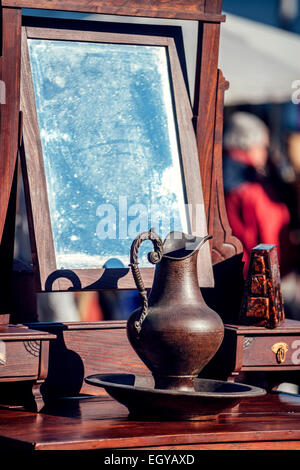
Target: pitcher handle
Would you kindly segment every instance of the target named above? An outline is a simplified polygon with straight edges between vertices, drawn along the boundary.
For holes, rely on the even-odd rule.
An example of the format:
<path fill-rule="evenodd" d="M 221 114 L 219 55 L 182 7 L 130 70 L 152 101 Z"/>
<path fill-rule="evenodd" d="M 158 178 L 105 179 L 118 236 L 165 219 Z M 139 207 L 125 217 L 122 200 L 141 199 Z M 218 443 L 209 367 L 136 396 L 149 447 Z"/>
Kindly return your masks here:
<path fill-rule="evenodd" d="M 142 312 L 139 320 L 134 323 L 134 325 L 138 333 L 141 331 L 141 326 L 144 320 L 148 314 L 148 300 L 147 295 L 139 268 L 138 267 L 138 251 L 142 243 L 147 240 L 151 241 L 153 245 L 155 250 L 147 254 L 149 262 L 153 264 L 157 264 L 161 260 L 163 253 L 163 244 L 161 238 L 155 233 L 153 227 L 149 231 L 143 232 L 136 237 L 131 246 L 130 255 L 130 263 L 129 265 L 131 268 L 134 280 L 142 300 Z"/>

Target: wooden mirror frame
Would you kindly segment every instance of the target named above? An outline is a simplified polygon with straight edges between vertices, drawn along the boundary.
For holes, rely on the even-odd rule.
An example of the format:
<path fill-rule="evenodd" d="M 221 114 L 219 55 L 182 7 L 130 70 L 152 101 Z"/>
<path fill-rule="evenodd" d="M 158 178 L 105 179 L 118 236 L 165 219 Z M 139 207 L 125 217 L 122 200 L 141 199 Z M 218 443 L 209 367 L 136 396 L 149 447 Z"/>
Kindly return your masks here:
<path fill-rule="evenodd" d="M 174 113 L 177 124 L 182 170 L 187 203 L 191 209 L 191 228 L 194 234 L 201 236 L 207 235 L 207 229 L 196 141 L 192 121 L 193 115 L 173 37 L 161 37 L 153 35 L 113 33 L 101 30 L 101 24 L 97 21 L 90 30 L 88 22 L 84 21 L 84 29 L 71 29 L 74 22 L 66 20 L 61 22 L 54 19 L 51 26 L 45 27 L 36 22 L 37 26 L 22 26 L 21 65 L 21 107 L 23 126 L 23 144 L 21 148 L 21 159 L 25 190 L 27 212 L 35 278 L 35 284 L 37 291 L 67 290 L 71 288 L 75 290 L 94 290 L 116 288 L 127 289 L 136 288 L 129 268 L 87 269 L 58 269 L 56 261 L 52 232 L 41 141 L 36 109 L 34 91 L 27 40 L 32 39 L 60 40 L 82 42 L 160 46 L 166 47 L 170 70 L 170 78 L 174 99 Z M 198 279 L 200 287 L 213 287 L 214 283 L 209 245 L 207 244 L 201 250 L 198 257 Z M 146 287 L 151 288 L 154 272 L 154 267 L 145 267 L 140 269 Z M 201 222 L 195 225 L 197 215 Z"/>
<path fill-rule="evenodd" d="M 112 2 L 105 0 L 94 0 L 90 3 L 83 0 L 67 0 L 62 3 L 58 0 L 2 0 L 2 32 L 1 36 L 0 79 L 6 86 L 6 103 L 1 105 L 0 138 L 0 229 L 1 251 L 1 276 L 3 281 L 12 270 L 14 219 L 14 194 L 15 188 L 13 184 L 20 139 L 20 81 L 22 8 L 27 8 L 90 13 L 190 20 L 198 22 L 198 39 L 193 118 L 196 136 L 204 200 L 209 233 L 214 236 L 211 244 L 212 260 L 215 267 L 227 260 L 234 258 L 242 252 L 241 242 L 232 236 L 225 208 L 222 178 L 222 141 L 224 92 L 228 85 L 222 74 L 218 69 L 218 58 L 220 26 L 226 17 L 221 14 L 222 0 L 116 0 Z M 7 306 L 1 313 L 10 311 Z M 24 273 L 18 272 L 20 279 Z"/>

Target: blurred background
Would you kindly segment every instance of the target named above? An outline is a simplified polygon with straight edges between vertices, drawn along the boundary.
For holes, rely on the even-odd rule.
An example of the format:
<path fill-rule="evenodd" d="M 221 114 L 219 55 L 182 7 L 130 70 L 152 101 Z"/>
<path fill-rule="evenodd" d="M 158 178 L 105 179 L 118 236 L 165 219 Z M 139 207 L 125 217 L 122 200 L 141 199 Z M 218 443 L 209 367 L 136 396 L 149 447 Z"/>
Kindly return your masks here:
<path fill-rule="evenodd" d="M 279 252 L 286 317 L 300 319 L 299 247 L 300 243 L 300 147 L 299 81 L 300 65 L 298 58 L 300 44 L 300 0 L 254 0 L 241 2 L 237 0 L 223 0 L 223 9 L 228 17 L 221 33 L 219 65 L 231 86 L 225 95 L 224 124 L 224 181 L 228 216 L 233 231 L 243 242 L 245 250 L 244 258 L 247 264 L 247 252 L 253 242 L 276 243 Z M 266 160 L 261 164 L 254 164 L 254 158 L 258 159 L 259 145 L 265 146 L 265 157 L 260 147 L 260 158 Z M 242 209 L 255 212 L 254 220 L 250 221 L 242 214 Z M 256 146 L 256 156 L 250 156 L 249 151 L 251 145 Z M 251 119 L 251 115 L 258 118 L 266 125 L 264 129 L 259 120 Z M 269 135 L 267 141 L 263 143 L 266 131 Z M 231 146 L 240 147 L 240 150 L 227 148 Z M 233 158 L 227 158 L 233 152 Z M 234 138 L 230 145 L 230 138 Z"/>
<path fill-rule="evenodd" d="M 300 11 L 300 0 L 223 0 L 223 11 L 227 16 L 227 20 L 221 27 L 219 66 L 231 86 L 225 95 L 224 125 L 224 181 L 229 218 L 233 231 L 244 243 L 246 268 L 250 248 L 259 243 L 277 243 L 282 271 L 282 287 L 287 317 L 300 319 L 300 262 L 299 258 L 300 236 Z M 39 294 L 39 321 L 72 321 L 119 320 L 126 319 L 130 313 L 139 303 L 136 291 L 112 291 L 99 294 L 95 292 Z M 197 22 L 169 20 L 114 18 L 103 15 L 74 14 L 27 10 L 23 14 L 39 16 L 54 16 L 88 20 L 138 22 L 181 26 L 185 51 L 190 94 L 193 101 L 193 80 L 195 68 L 195 55 L 197 40 Z M 28 232 L 21 187 L 17 221 L 15 258 L 30 263 L 31 259 L 28 240 Z"/>

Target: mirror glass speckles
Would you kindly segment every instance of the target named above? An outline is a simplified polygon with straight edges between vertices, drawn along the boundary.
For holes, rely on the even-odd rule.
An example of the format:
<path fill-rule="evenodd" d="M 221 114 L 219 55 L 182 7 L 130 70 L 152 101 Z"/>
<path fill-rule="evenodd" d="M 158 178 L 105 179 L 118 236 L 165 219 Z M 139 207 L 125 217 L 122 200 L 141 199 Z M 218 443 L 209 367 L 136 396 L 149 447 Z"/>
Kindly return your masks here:
<path fill-rule="evenodd" d="M 188 231 L 188 223 L 185 211 L 185 192 L 181 169 L 181 162 L 168 62 L 167 47 L 155 46 L 32 39 L 28 40 L 39 128 L 42 146 L 57 268 L 76 269 L 127 266 L 131 242 L 137 234 L 154 226 L 157 233 L 164 238 L 171 230 Z M 141 265 L 149 266 L 145 256 L 150 247 L 145 244 L 141 257 Z"/>

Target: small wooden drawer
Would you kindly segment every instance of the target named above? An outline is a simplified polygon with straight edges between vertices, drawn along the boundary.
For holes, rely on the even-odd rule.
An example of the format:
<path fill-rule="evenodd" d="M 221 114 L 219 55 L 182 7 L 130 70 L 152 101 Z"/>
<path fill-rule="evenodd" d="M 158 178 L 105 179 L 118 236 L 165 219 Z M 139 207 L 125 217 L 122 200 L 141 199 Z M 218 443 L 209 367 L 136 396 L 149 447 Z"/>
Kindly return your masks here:
<path fill-rule="evenodd" d="M 243 355 L 242 368 L 247 367 L 272 366 L 300 366 L 300 336 L 283 336 L 270 335 L 266 336 L 245 336 L 243 340 Z"/>
<path fill-rule="evenodd" d="M 0 400 L 1 406 L 22 406 L 28 409 L 39 412 L 44 406 L 44 400 L 41 392 L 41 388 L 48 374 L 48 365 L 50 340 L 56 340 L 56 335 L 51 334 L 38 330 L 30 329 L 25 325 L 5 325 L 0 326 Z"/>
<path fill-rule="evenodd" d="M 224 340 L 216 354 L 201 373 L 203 377 L 216 379 L 236 380 L 241 372 L 255 372 L 262 371 L 279 372 L 300 370 L 300 321 L 286 319 L 279 327 L 273 329 L 262 327 L 237 324 L 225 324 L 225 329 Z"/>
<path fill-rule="evenodd" d="M 41 340 L 15 341 L 6 341 L 0 340 L 0 378 L 27 377 L 34 378 L 38 376 L 40 357 Z"/>
<path fill-rule="evenodd" d="M 0 328 L 0 382 L 7 382 L 19 380 L 30 380 L 46 376 L 48 365 L 48 353 L 50 340 L 56 338 L 56 336 L 42 331 L 30 329 L 24 325 L 5 325 Z"/>

